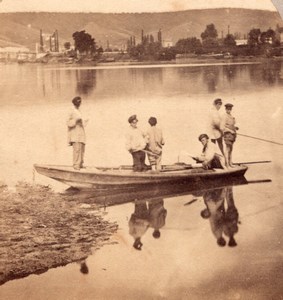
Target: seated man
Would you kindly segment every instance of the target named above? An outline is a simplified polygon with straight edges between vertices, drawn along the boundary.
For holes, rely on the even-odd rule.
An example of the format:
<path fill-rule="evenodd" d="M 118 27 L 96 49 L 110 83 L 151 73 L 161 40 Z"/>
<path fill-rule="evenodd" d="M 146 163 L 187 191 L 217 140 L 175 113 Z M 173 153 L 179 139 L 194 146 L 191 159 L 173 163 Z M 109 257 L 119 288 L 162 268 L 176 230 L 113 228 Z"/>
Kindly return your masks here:
<path fill-rule="evenodd" d="M 202 163 L 203 167 L 206 169 L 221 168 L 221 169 L 225 168 L 224 165 L 224 157 L 217 153 L 215 144 L 209 142 L 209 138 L 207 134 L 201 134 L 198 139 L 202 143 L 203 147 L 202 154 L 198 157 L 193 157 L 198 163 Z"/>

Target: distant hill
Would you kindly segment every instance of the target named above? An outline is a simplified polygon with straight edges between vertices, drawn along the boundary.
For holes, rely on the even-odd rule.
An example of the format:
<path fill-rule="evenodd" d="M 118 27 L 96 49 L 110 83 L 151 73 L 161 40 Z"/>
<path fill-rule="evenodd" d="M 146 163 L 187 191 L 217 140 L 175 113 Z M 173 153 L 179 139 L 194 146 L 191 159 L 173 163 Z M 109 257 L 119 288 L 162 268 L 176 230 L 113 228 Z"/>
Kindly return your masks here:
<path fill-rule="evenodd" d="M 134 35 L 138 44 L 140 42 L 141 32 L 142 28 L 145 34 L 152 34 L 156 39 L 158 30 L 162 29 L 162 38 L 170 40 L 174 43 L 181 38 L 192 37 L 200 38 L 200 34 L 204 31 L 207 25 L 213 23 L 217 29 L 219 37 L 226 34 L 230 25 L 230 33 L 239 33 L 244 37 L 253 28 L 259 28 L 264 31 L 270 28 L 275 29 L 277 25 L 283 26 L 282 20 L 278 12 L 259 10 L 229 8 L 223 9 L 190 10 L 177 12 L 153 13 L 49 13 L 42 12 L 36 13 L 0 13 L 0 47 L 19 45 L 35 50 L 35 43 L 39 41 L 39 30 L 42 29 L 44 33 L 53 33 L 57 28 L 59 35 L 60 45 L 67 41 L 73 43 L 72 34 L 76 31 L 85 30 L 93 36 L 98 44 L 105 48 L 108 40 L 112 47 L 126 45 L 128 38 L 132 35 Z"/>

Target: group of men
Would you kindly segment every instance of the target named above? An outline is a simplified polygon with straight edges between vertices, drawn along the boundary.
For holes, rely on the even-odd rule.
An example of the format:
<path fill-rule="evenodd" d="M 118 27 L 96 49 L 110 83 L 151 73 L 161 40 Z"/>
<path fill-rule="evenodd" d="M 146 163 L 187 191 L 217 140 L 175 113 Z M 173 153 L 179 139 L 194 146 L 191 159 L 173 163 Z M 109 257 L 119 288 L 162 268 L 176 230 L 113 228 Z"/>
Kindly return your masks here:
<path fill-rule="evenodd" d="M 233 168 L 232 155 L 233 145 L 236 139 L 236 132 L 239 128 L 235 125 L 236 121 L 231 113 L 233 104 L 229 103 L 225 104 L 225 113 L 221 115 L 220 110 L 222 106 L 222 100 L 218 98 L 213 101 L 213 105 L 210 117 L 209 123 L 211 138 L 205 133 L 201 134 L 198 139 L 202 143 L 203 147 L 201 155 L 197 157 L 192 157 L 196 162 L 201 163 L 203 167 L 207 169 L 218 168 Z M 145 154 L 147 153 L 150 164 L 152 169 L 159 171 L 161 170 L 161 162 L 162 146 L 164 145 L 164 141 L 161 130 L 156 127 L 157 120 L 153 116 L 149 120 L 151 127 L 145 134 L 136 126 L 138 121 L 136 115 L 132 115 L 128 120 L 130 124 L 130 128 L 127 137 L 126 149 L 133 155 L 133 167 L 134 171 L 144 171 L 149 168 L 145 165 Z M 217 144 L 221 153 L 221 155 L 217 149 L 216 144 Z"/>
<path fill-rule="evenodd" d="M 222 155 L 217 154 L 217 150 L 209 145 L 209 138 L 206 134 L 200 135 L 199 139 L 204 146 L 201 158 L 206 162 L 208 162 L 210 158 L 210 163 L 218 165 L 221 164 L 223 168 L 233 168 L 232 157 L 233 145 L 236 139 L 237 131 L 239 129 L 236 125 L 236 121 L 231 112 L 234 104 L 229 103 L 225 104 L 225 113 L 221 115 L 220 110 L 222 106 L 222 101 L 219 97 L 213 101 L 213 105 L 212 110 L 210 114 L 210 118 L 209 123 L 211 134 L 211 141 L 213 144 L 217 144 Z M 210 155 L 214 151 L 216 152 L 212 160 Z M 223 140 L 224 142 L 225 145 L 223 145 Z M 210 150 L 211 147 L 213 150 Z"/>
<path fill-rule="evenodd" d="M 158 120 L 154 117 L 150 117 L 148 121 L 151 127 L 144 134 L 137 126 L 138 119 L 136 115 L 132 115 L 128 120 L 130 127 L 126 137 L 126 147 L 133 157 L 133 172 L 141 172 L 150 169 L 157 170 L 161 170 L 161 164 L 162 148 L 165 142 L 163 137 L 162 130 L 156 126 Z M 84 128 L 88 122 L 88 120 L 83 120 L 80 108 L 82 101 L 81 97 L 78 96 L 72 99 L 73 106 L 72 110 L 69 114 L 67 121 L 68 133 L 68 144 L 73 147 L 73 166 L 75 170 L 79 170 L 84 167 L 84 161 L 85 145 L 86 141 Z M 145 164 L 146 153 L 148 155 L 148 159 L 150 163 L 150 167 Z"/>
<path fill-rule="evenodd" d="M 148 121 L 150 126 L 146 132 L 142 132 L 137 126 L 138 120 L 136 114 L 129 117 L 128 121 L 130 125 L 129 129 L 126 135 L 126 149 L 131 153 L 133 160 L 133 172 L 140 172 L 145 171 L 149 169 L 160 171 L 161 169 L 162 148 L 165 143 L 163 136 L 162 130 L 156 126 L 157 124 L 157 119 L 154 117 L 150 117 Z M 145 164 L 146 153 L 147 154 L 150 167 Z"/>
<path fill-rule="evenodd" d="M 229 103 L 225 104 L 226 113 L 222 116 L 219 111 L 222 105 L 222 100 L 218 98 L 214 100 L 210 117 L 211 141 L 209 137 L 206 133 L 199 135 L 199 141 L 203 144 L 202 154 L 198 157 L 193 157 L 197 162 L 202 163 L 203 167 L 208 169 L 213 168 L 228 168 L 233 167 L 232 160 L 232 155 L 233 145 L 236 139 L 236 131 L 239 128 L 235 126 L 235 119 L 231 114 L 233 105 Z M 151 125 L 146 132 L 142 132 L 137 126 L 138 120 L 136 115 L 132 115 L 127 119 L 130 125 L 126 137 L 126 148 L 132 156 L 133 160 L 133 172 L 142 172 L 150 169 L 157 171 L 161 171 L 162 148 L 165 143 L 161 129 L 157 127 L 157 119 L 151 116 L 147 122 Z M 85 132 L 84 128 L 89 120 L 83 120 L 80 110 L 82 99 L 77 96 L 72 101 L 73 105 L 73 109 L 69 115 L 67 122 L 68 130 L 68 141 L 69 145 L 73 146 L 73 166 L 75 170 L 79 170 L 84 167 L 85 137 Z M 217 154 L 216 146 L 216 142 L 222 154 Z M 146 154 L 147 154 L 150 166 L 145 164 Z M 225 150 L 223 144 L 223 139 L 225 144 Z"/>

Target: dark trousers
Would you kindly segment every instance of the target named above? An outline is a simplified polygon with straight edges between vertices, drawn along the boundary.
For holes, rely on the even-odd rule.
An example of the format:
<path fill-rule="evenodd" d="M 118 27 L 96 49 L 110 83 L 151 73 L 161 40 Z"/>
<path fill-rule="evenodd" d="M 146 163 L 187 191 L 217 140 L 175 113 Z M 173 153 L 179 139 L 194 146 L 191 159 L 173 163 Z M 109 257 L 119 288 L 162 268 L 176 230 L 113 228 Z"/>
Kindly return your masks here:
<path fill-rule="evenodd" d="M 211 162 L 209 164 L 209 168 L 213 168 L 211 169 L 216 168 L 223 169 L 223 167 L 221 163 L 220 158 L 216 155 L 215 155 Z"/>
<path fill-rule="evenodd" d="M 142 151 L 137 151 L 132 153 L 133 161 L 133 171 L 140 172 L 146 170 L 147 168 L 145 164 L 145 153 Z"/>

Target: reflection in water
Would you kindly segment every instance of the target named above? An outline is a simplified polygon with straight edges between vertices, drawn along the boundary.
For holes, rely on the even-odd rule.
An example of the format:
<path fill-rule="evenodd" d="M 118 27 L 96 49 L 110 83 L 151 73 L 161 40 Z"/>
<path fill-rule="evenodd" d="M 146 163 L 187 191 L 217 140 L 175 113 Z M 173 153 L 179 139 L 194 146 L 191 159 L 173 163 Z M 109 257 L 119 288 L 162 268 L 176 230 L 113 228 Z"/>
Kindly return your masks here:
<path fill-rule="evenodd" d="M 253 68 L 249 68 L 249 70 L 251 82 L 257 83 L 264 82 L 262 83 L 267 83 L 269 85 L 274 85 L 277 83 L 281 84 L 282 82 L 280 75 L 281 74 L 282 62 L 276 61 L 267 61 L 269 62 L 265 62 L 261 65 L 255 66 Z"/>
<path fill-rule="evenodd" d="M 157 185 L 143 186 L 139 188 L 135 187 L 120 188 L 91 191 L 93 190 L 79 190 L 72 188 L 67 189 L 65 193 L 67 196 L 79 202 L 87 203 L 91 204 L 92 203 L 100 204 L 105 207 L 115 205 L 131 202 L 135 200 L 146 200 L 170 197 L 174 197 L 182 195 L 193 195 L 197 191 L 203 191 L 219 187 L 224 187 L 228 185 L 239 185 L 248 184 L 248 181 L 243 177 L 225 178 L 220 180 L 214 179 L 213 180 L 197 181 L 195 183 L 183 181 L 185 182 L 161 184 Z"/>
<path fill-rule="evenodd" d="M 264 64 L 263 67 L 263 80 L 269 84 L 270 85 L 274 85 L 277 81 L 278 80 L 281 67 L 279 64 L 275 63 L 270 63 L 272 64 Z"/>
<path fill-rule="evenodd" d="M 212 232 L 216 239 L 219 246 L 226 246 L 225 235 L 228 239 L 228 246 L 233 247 L 237 245 L 234 236 L 238 231 L 238 220 L 239 218 L 238 211 L 235 205 L 233 194 L 233 186 L 255 183 L 259 183 L 272 182 L 268 179 L 262 180 L 247 181 L 244 177 L 234 177 L 218 180 L 208 180 L 195 182 L 195 184 L 185 182 L 181 183 L 151 186 L 146 186 L 139 188 L 133 188 L 98 191 L 80 191 L 72 189 L 68 189 L 65 194 L 71 198 L 68 200 L 74 200 L 78 202 L 99 204 L 105 207 L 133 202 L 134 206 L 134 211 L 131 215 L 128 223 L 129 229 L 129 234 L 134 238 L 133 247 L 137 250 L 142 250 L 143 243 L 142 238 L 152 229 L 151 233 L 153 238 L 157 239 L 161 237 L 161 230 L 165 225 L 167 214 L 167 210 L 164 206 L 164 199 L 180 196 L 191 195 L 195 197 L 203 197 L 206 208 L 201 211 L 201 216 L 205 219 L 209 219 Z M 194 199 L 183 205 L 189 206 L 198 200 Z"/>
<path fill-rule="evenodd" d="M 204 83 L 206 83 L 208 87 L 208 91 L 211 92 L 215 92 L 218 84 L 219 76 L 220 69 L 218 67 L 214 66 L 210 67 L 206 67 L 203 72 L 203 79 Z"/>
<path fill-rule="evenodd" d="M 85 275 L 87 275 L 89 272 L 88 266 L 87 266 L 85 258 L 84 260 L 80 261 L 80 272 Z"/>
<path fill-rule="evenodd" d="M 146 186 L 139 190 L 135 189 L 115 191 L 81 191 L 70 189 L 65 192 L 62 201 L 68 203 L 75 203 L 74 206 L 84 210 L 93 208 L 85 203 L 108 205 L 114 205 L 132 202 L 134 206 L 133 212 L 130 204 L 126 209 L 130 209 L 127 214 L 130 218 L 129 223 L 124 225 L 129 227 L 129 233 L 134 239 L 133 244 L 130 242 L 136 250 L 142 250 L 143 243 L 142 238 L 147 234 L 146 238 L 147 242 L 154 239 L 162 239 L 162 232 L 165 232 L 165 224 L 172 222 L 172 216 L 176 216 L 175 211 L 166 211 L 171 206 L 166 202 L 166 209 L 164 206 L 164 199 L 173 197 L 190 195 L 194 196 L 202 196 L 206 207 L 201 213 L 203 218 L 209 218 L 212 232 L 216 239 L 219 246 L 224 246 L 226 243 L 224 235 L 229 238 L 228 245 L 232 247 L 237 245 L 234 237 L 238 230 L 238 211 L 235 205 L 233 194 L 233 186 L 252 183 L 269 182 L 271 180 L 264 180 L 249 182 L 243 177 L 236 178 L 199 182 L 193 185 L 187 183 L 150 187 Z M 72 244 L 65 237 L 70 236 L 68 231 L 65 233 L 58 244 L 54 243 L 53 239 L 48 240 L 40 238 L 32 240 L 35 246 L 30 246 L 30 242 L 27 244 L 32 248 L 36 247 L 36 249 L 31 251 L 42 251 L 43 255 L 36 258 L 43 263 L 35 263 L 29 268 L 24 268 L 18 273 L 11 272 L 9 276 L 2 274 L 2 281 L 0 285 L 9 280 L 25 277 L 34 273 L 44 273 L 50 268 L 61 266 L 64 257 L 69 255 L 68 261 L 64 265 L 74 260 L 78 265 L 75 267 L 84 275 L 89 274 L 89 269 L 86 261 L 87 257 L 90 253 L 90 249 L 93 245 L 93 229 L 86 231 L 79 238 L 72 234 Z M 83 223 L 87 224 L 94 211 L 90 211 L 80 212 L 70 217 L 76 219 L 79 225 L 86 228 Z M 183 205 L 187 206 L 195 203 L 191 212 L 194 211 L 197 219 L 199 219 L 198 211 L 200 210 L 199 203 L 194 199 L 179 206 L 179 202 L 175 198 L 176 202 L 173 207 L 183 210 Z M 13 265 L 14 253 L 5 261 L 7 271 Z M 101 229 L 108 235 L 112 232 L 111 228 L 116 228 L 116 224 L 108 228 L 101 225 Z M 11 249 L 18 249 L 17 244 L 19 240 L 15 238 L 11 240 Z M 64 248 L 63 252 L 58 252 L 58 261 L 53 261 L 53 252 Z M 99 231 L 94 230 L 95 239 L 99 235 Z M 185 220 L 192 222 L 186 215 Z M 50 227 L 45 226 L 48 230 L 50 237 Z M 61 225 L 61 216 L 58 220 Z M 81 218 L 81 216 L 89 216 L 86 218 Z M 171 219 L 167 220 L 170 213 Z M 82 201 L 85 205 L 79 205 Z M 170 229 L 170 224 L 166 229 Z M 168 237 L 167 233 L 163 236 Z M 181 219 L 177 221 L 182 223 Z M 177 230 L 183 230 L 178 227 Z M 29 257 L 26 260 L 30 262 Z M 101 224 L 100 220 L 97 224 Z M 74 234 L 77 230 L 73 230 Z"/>
<path fill-rule="evenodd" d="M 154 228 L 153 229 L 153 231 L 152 235 L 155 239 L 160 238 L 161 234 L 160 230 L 165 224 L 165 220 L 167 215 L 167 211 L 164 207 L 164 201 L 162 198 L 153 201 L 149 201 L 149 213 L 150 227 Z"/>
<path fill-rule="evenodd" d="M 218 188 L 208 191 L 204 192 L 203 198 L 206 208 L 201 211 L 201 216 L 205 219 L 209 219 L 210 224 L 212 232 L 216 239 L 218 245 L 222 247 L 226 246 L 226 241 L 223 236 L 224 233 L 229 239 L 228 244 L 231 247 L 237 246 L 234 236 L 238 231 L 238 217 L 239 219 L 238 211 L 235 205 L 233 195 L 233 190 L 232 186 L 228 186 L 224 188 Z M 226 205 L 224 204 L 226 199 Z"/>
<path fill-rule="evenodd" d="M 225 77 L 226 77 L 228 82 L 230 83 L 234 80 L 236 79 L 237 75 L 237 71 L 238 69 L 236 65 L 226 65 L 228 66 L 223 66 L 223 73 Z"/>
<path fill-rule="evenodd" d="M 181 66 L 166 68 L 166 66 L 158 68 L 138 68 L 121 69 L 117 68 L 111 69 L 61 68 L 52 68 L 40 65 L 23 65 L 19 66 L 15 65 L 6 66 L 2 65 L 0 72 L 1 82 L 1 105 L 8 104 L 17 104 L 25 101 L 32 103 L 45 102 L 46 100 L 59 101 L 63 99 L 70 99 L 75 94 L 80 94 L 92 98 L 94 91 L 97 99 L 131 97 L 133 96 L 144 97 L 155 94 L 167 97 L 171 95 L 182 94 L 189 92 L 192 95 L 198 95 L 202 93 L 226 92 L 230 94 L 241 92 L 244 89 L 253 92 L 261 87 L 264 88 L 272 88 L 283 85 L 283 78 L 282 61 L 276 60 L 271 60 L 260 63 L 256 62 L 247 64 L 237 64 L 205 66 Z"/>
<path fill-rule="evenodd" d="M 96 70 L 92 69 L 90 70 L 76 70 L 76 80 L 77 84 L 76 93 L 82 95 L 87 95 L 91 94 L 93 90 L 96 86 Z"/>
<path fill-rule="evenodd" d="M 137 201 L 135 204 L 135 208 L 134 212 L 131 216 L 131 217 L 129 221 L 129 231 L 130 235 L 134 238 L 134 242 L 133 247 L 138 250 L 141 250 L 143 243 L 142 245 L 141 239 L 147 230 L 149 226 L 149 220 L 147 204 L 144 201 L 140 202 Z"/>
<path fill-rule="evenodd" d="M 164 207 L 164 202 L 162 198 L 158 199 L 154 199 L 147 201 L 143 201 L 136 200 L 134 204 L 135 205 L 134 212 L 131 216 L 129 222 L 129 233 L 134 239 L 133 247 L 138 250 L 141 250 L 143 245 L 141 241 L 142 236 L 146 233 L 149 228 L 153 228 L 152 236 L 156 239 L 160 238 L 161 234 L 160 230 L 165 224 L 165 220 L 167 215 L 167 211 Z"/>
<path fill-rule="evenodd" d="M 159 85 L 162 85 L 163 83 L 163 69 L 159 68 L 154 68 L 156 69 L 144 69 L 142 75 L 144 84 L 152 86 L 148 89 L 154 88 Z"/>

